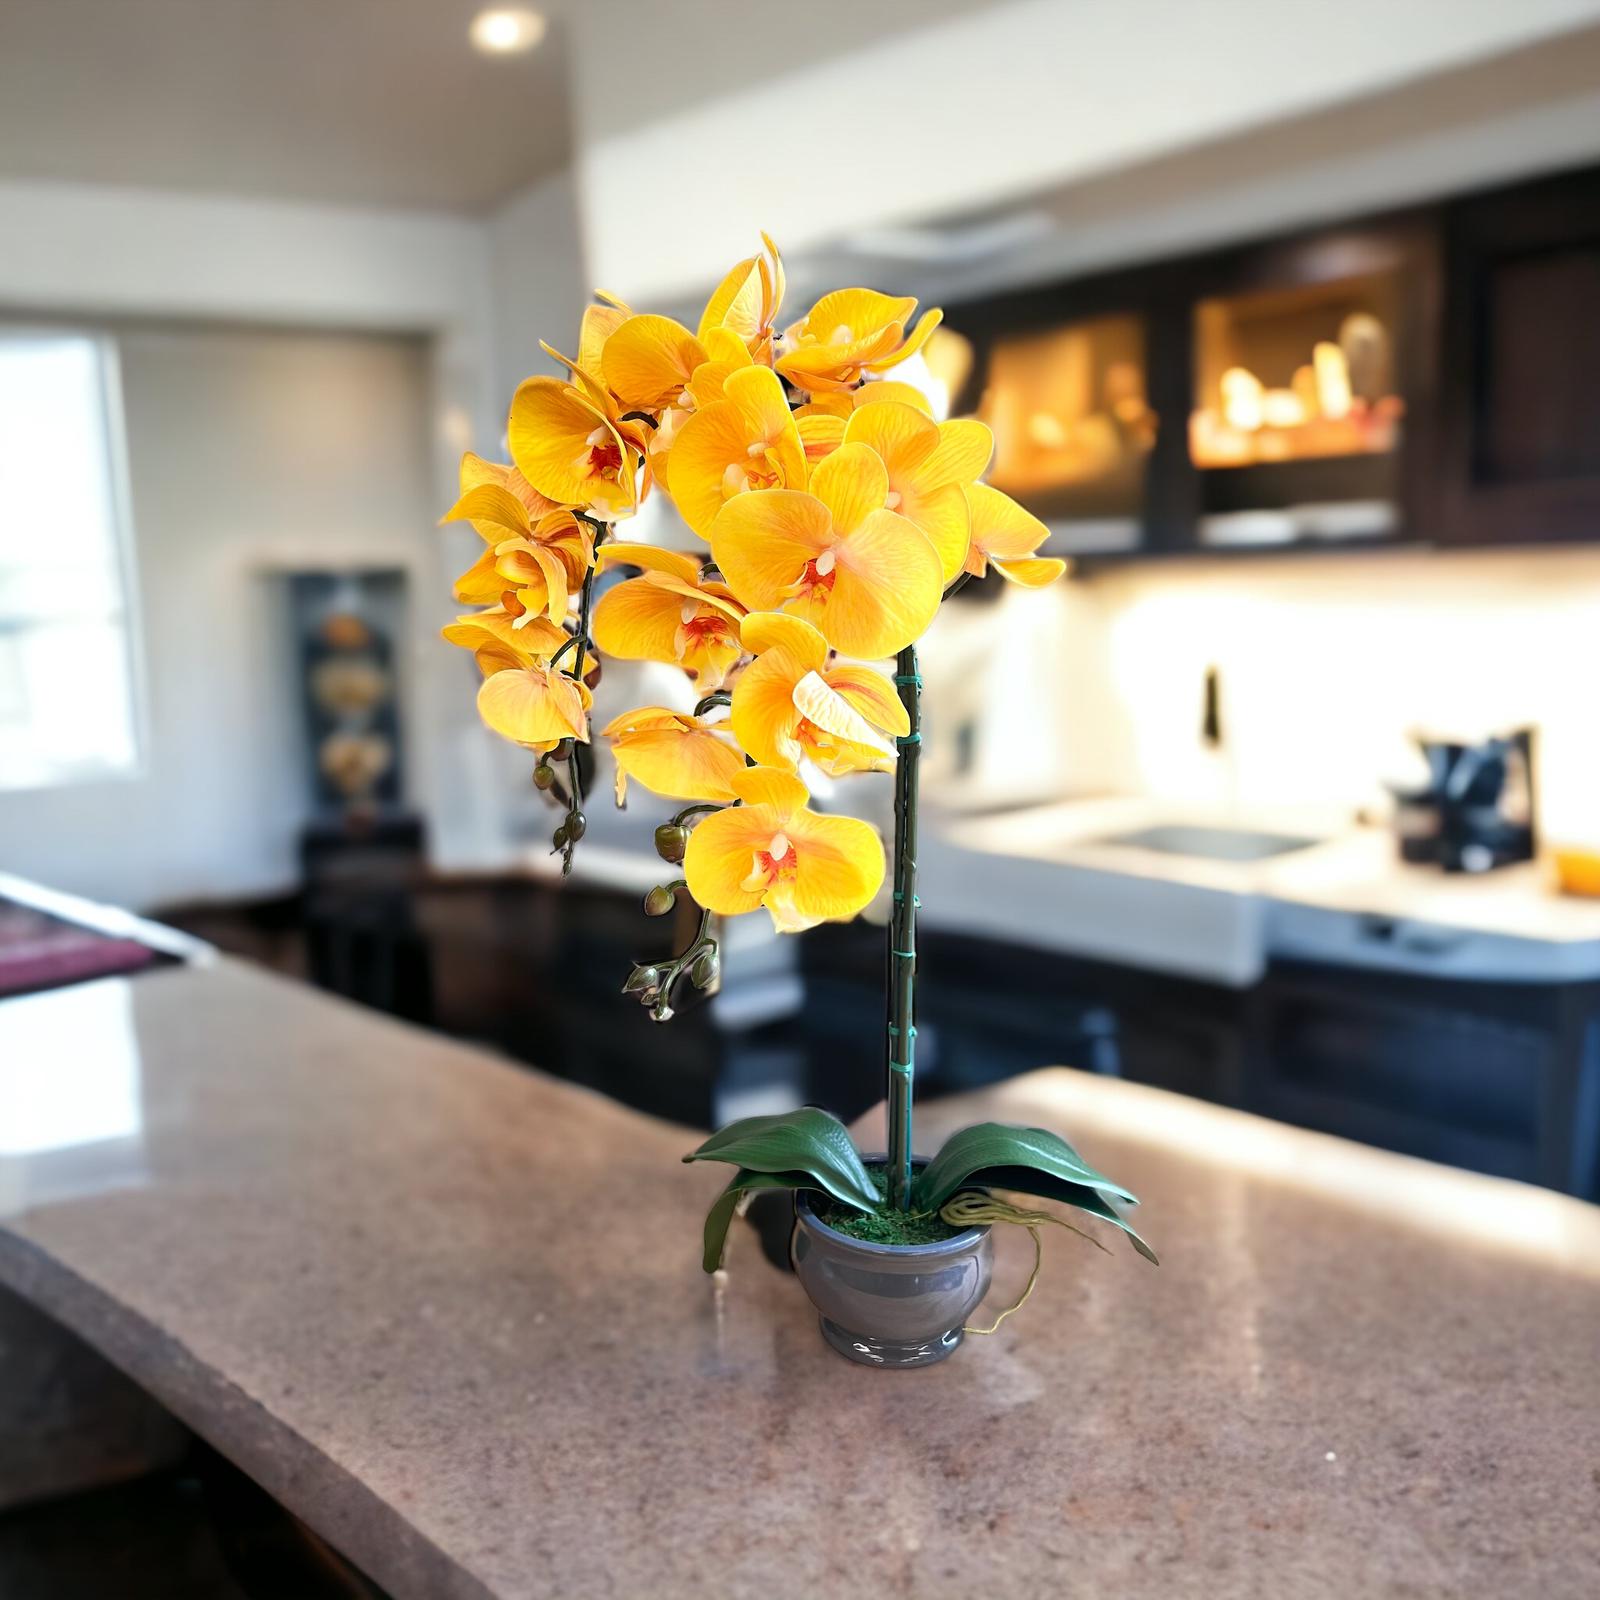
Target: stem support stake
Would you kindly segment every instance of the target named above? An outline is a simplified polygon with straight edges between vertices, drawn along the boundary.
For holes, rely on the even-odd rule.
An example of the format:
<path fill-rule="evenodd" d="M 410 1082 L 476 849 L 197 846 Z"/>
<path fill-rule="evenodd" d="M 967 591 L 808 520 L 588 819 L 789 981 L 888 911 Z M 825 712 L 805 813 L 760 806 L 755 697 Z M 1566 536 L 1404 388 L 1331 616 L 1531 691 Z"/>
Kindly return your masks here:
<path fill-rule="evenodd" d="M 887 1176 L 887 1201 L 892 1208 L 909 1210 L 912 1173 L 912 1119 L 915 1025 L 915 939 L 918 772 L 921 742 L 920 721 L 921 680 L 914 646 L 907 645 L 897 656 L 895 681 L 909 724 L 907 733 L 896 740 L 897 747 L 893 873 L 893 909 L 887 943 L 886 1091 L 889 1153 Z"/>

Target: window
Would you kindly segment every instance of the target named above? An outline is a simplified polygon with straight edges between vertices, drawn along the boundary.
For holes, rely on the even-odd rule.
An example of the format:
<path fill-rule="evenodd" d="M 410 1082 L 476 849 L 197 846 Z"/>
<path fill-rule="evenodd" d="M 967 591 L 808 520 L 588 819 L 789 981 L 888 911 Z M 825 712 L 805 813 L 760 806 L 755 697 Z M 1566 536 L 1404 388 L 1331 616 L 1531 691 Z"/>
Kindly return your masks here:
<path fill-rule="evenodd" d="M 120 402 L 113 349 L 106 340 L 83 334 L 0 328 L 0 789 L 38 787 L 132 772 L 138 760 L 129 609 L 129 547 L 120 455 Z"/>

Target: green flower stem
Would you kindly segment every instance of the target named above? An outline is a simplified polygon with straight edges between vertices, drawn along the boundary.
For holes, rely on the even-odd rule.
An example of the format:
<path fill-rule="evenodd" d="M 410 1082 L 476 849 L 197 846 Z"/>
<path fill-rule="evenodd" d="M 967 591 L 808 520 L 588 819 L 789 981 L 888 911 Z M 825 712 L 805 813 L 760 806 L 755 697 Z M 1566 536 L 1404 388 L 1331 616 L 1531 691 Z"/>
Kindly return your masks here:
<path fill-rule="evenodd" d="M 688 806 L 677 813 L 670 819 L 672 825 L 681 826 L 685 825 L 689 818 L 702 813 L 708 814 L 728 808 L 726 803 L 718 802 L 716 803 L 700 803 Z"/>
<path fill-rule="evenodd" d="M 886 1087 L 889 1154 L 887 1166 L 888 1202 L 893 1209 L 909 1211 L 912 1173 L 912 1115 L 915 1029 L 916 907 L 918 771 L 921 745 L 920 678 L 915 647 L 909 645 L 897 655 L 895 682 L 909 721 L 908 733 L 897 739 L 893 898 L 888 940 L 887 1050 Z"/>
<path fill-rule="evenodd" d="M 597 565 L 592 559 L 581 587 L 579 617 L 574 640 L 562 646 L 553 660 L 558 660 L 570 647 L 573 657 L 566 670 L 568 676 L 581 684 L 585 671 L 585 656 L 588 649 Z M 573 830 L 584 827 L 581 821 L 583 798 L 583 781 L 577 753 L 577 741 L 574 740 L 568 766 L 569 792 L 566 825 L 569 834 L 562 848 L 562 875 L 569 876 L 579 835 Z M 593 550 L 597 553 L 609 530 L 608 524 L 579 513 L 580 519 L 589 525 L 594 535 Z"/>

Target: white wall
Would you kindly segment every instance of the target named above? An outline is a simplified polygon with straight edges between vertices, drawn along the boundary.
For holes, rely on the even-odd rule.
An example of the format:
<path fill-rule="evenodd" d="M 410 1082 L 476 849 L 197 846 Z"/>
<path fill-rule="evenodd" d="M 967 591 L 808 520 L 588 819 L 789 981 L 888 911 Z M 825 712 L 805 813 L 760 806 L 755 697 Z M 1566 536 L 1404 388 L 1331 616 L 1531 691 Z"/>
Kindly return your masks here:
<path fill-rule="evenodd" d="M 484 315 L 484 230 L 468 219 L 424 213 L 196 196 L 125 187 L 0 181 L 0 306 L 107 313 L 257 320 L 280 323 L 433 332 L 442 327 L 479 325 Z"/>
<path fill-rule="evenodd" d="M 0 182 L 0 319 L 8 313 L 93 324 L 109 317 L 179 319 L 193 327 L 231 321 L 241 325 L 401 333 L 421 339 L 423 434 L 411 440 L 409 470 L 423 474 L 409 517 L 426 525 L 455 498 L 458 457 L 467 447 L 494 454 L 502 435 L 507 394 L 496 351 L 488 226 L 457 216 L 232 199 L 84 185 Z M 417 796 L 429 816 L 435 860 L 448 867 L 503 863 L 508 853 L 508 785 L 496 744 L 476 723 L 459 655 L 438 642 L 436 628 L 455 611 L 448 580 L 465 565 L 475 540 L 469 532 L 427 530 L 420 550 L 430 569 L 417 587 L 410 652 L 412 742 L 418 759 Z M 520 292 L 538 292 L 549 261 L 505 282 L 505 309 L 514 316 Z M 106 892 L 71 875 L 70 854 L 41 836 L 28 842 L 40 862 L 63 861 L 72 884 Z M 249 762 L 248 730 L 224 727 L 214 737 L 232 741 L 239 765 Z M 251 854 L 242 823 L 223 849 L 241 859 Z M 145 617 L 151 632 L 176 625 L 158 606 Z M 55 812 L 68 832 L 75 801 L 62 794 Z M 169 898 L 178 886 L 146 884 L 141 898 Z M 141 544 L 159 536 L 159 528 L 141 526 Z M 41 827 L 49 827 L 50 813 L 34 812 Z M 143 402 L 130 392 L 130 413 Z"/>
<path fill-rule="evenodd" d="M 533 373 L 557 370 L 540 348 L 541 339 L 568 354 L 575 354 L 577 327 L 592 290 L 583 256 L 576 179 L 568 168 L 522 191 L 496 212 L 489 224 L 489 269 L 494 311 L 494 381 L 502 418 L 517 383 Z"/>
<path fill-rule="evenodd" d="M 1594 687 L 1600 680 L 1600 553 L 1591 550 L 1519 552 L 1300 557 L 1123 569 L 1044 594 L 1033 617 L 1037 630 L 1056 633 L 1060 676 L 1043 688 L 1071 755 L 1070 787 L 1150 794 L 1178 803 L 1212 805 L 1227 797 L 1223 771 L 1201 746 L 1202 680 L 1210 664 L 1222 673 L 1224 728 L 1240 805 L 1383 806 L 1383 778 L 1408 774 L 1412 730 L 1478 737 L 1531 722 L 1541 730 L 1542 817 L 1551 838 L 1600 836 L 1600 740 L 1595 736 Z"/>
<path fill-rule="evenodd" d="M 0 794 L 0 855 L 6 868 L 54 886 L 141 907 L 174 900 L 265 893 L 290 887 L 297 879 L 296 832 L 307 813 L 295 673 L 280 571 L 295 566 L 365 562 L 408 569 L 416 603 L 434 570 L 426 351 L 421 340 L 378 336 L 133 326 L 117 331 L 125 401 L 148 729 L 141 774 L 129 779 Z M 400 664 L 407 707 L 416 708 L 415 658 L 402 641 Z M 427 756 L 412 744 L 412 794 Z"/>

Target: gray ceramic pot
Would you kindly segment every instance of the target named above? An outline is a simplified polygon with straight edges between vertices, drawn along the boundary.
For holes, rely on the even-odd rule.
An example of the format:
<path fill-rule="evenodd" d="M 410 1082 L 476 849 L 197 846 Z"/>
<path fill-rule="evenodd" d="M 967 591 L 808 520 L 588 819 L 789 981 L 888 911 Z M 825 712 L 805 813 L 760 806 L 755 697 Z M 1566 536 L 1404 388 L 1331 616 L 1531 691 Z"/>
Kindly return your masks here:
<path fill-rule="evenodd" d="M 813 1190 L 795 1192 L 796 1225 L 791 1248 L 795 1273 L 819 1312 L 823 1336 L 839 1352 L 855 1362 L 878 1367 L 917 1367 L 945 1359 L 963 1341 L 963 1326 L 984 1297 L 990 1283 L 993 1247 L 988 1225 L 971 1228 L 950 1239 L 925 1245 L 895 1246 L 857 1240 L 822 1223 L 812 1205 L 823 1198 Z"/>

